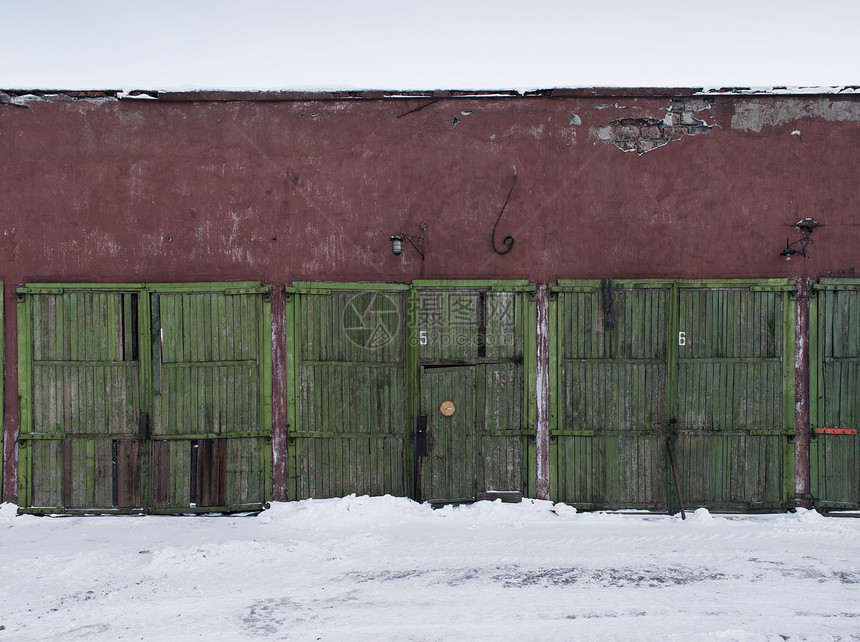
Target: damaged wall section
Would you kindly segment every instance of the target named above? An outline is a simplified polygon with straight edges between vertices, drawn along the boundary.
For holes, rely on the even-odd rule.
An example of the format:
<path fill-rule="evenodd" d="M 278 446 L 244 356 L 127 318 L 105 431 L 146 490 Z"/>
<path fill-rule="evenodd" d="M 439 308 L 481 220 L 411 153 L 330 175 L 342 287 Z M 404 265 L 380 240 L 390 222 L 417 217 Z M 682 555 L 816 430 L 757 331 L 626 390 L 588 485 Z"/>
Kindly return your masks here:
<path fill-rule="evenodd" d="M 735 112 L 731 119 L 731 128 L 737 130 L 760 133 L 764 126 L 778 126 L 803 119 L 819 119 L 831 122 L 860 122 L 860 103 L 851 98 L 842 98 L 838 100 L 823 97 L 811 99 L 788 98 L 778 101 L 763 99 L 750 100 L 736 103 Z"/>
<path fill-rule="evenodd" d="M 624 118 L 612 121 L 598 129 L 598 137 L 604 142 L 614 145 L 623 151 L 634 151 L 640 155 L 679 139 L 686 135 L 690 136 L 709 133 L 713 126 L 694 116 L 696 112 L 711 108 L 711 100 L 698 98 L 674 99 L 663 120 L 650 117 L 632 118 Z"/>

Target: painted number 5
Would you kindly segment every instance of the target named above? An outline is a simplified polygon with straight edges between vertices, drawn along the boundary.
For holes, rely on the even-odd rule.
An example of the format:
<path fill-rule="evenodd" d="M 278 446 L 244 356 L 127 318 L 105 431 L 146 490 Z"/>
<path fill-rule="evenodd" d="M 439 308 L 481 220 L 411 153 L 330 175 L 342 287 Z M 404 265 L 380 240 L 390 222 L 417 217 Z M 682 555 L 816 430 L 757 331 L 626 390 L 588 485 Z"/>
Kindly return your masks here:
<path fill-rule="evenodd" d="M 678 345 L 681 346 L 685 346 L 686 344 L 686 333 L 682 331 L 683 332 L 679 332 L 678 337 Z"/>
<path fill-rule="evenodd" d="M 427 345 L 428 341 L 427 332 L 426 330 L 423 330 L 419 331 L 419 344 L 422 345 Z"/>

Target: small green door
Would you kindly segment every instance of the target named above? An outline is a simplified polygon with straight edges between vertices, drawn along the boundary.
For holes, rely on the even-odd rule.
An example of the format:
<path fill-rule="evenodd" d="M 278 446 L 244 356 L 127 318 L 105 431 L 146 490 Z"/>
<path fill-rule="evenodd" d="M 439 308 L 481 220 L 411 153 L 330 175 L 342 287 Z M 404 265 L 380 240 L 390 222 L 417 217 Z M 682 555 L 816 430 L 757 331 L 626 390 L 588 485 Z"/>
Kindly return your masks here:
<path fill-rule="evenodd" d="M 476 424 L 475 383 L 475 366 L 457 366 L 452 367 L 422 367 L 420 373 L 421 399 L 419 413 L 419 432 L 416 436 L 417 474 L 418 483 L 417 494 L 420 500 L 473 500 L 478 492 L 478 432 Z"/>
<path fill-rule="evenodd" d="M 525 496 L 534 490 L 535 434 L 535 306 L 532 286 L 522 281 L 416 281 L 411 292 L 407 329 L 410 360 L 410 382 L 414 382 L 413 424 L 416 432 L 415 451 L 415 496 L 422 499 L 464 499 L 489 490 L 521 491 Z M 447 400 L 456 405 L 456 413 L 448 418 L 440 414 L 439 405 Z M 426 440 L 419 438 L 427 421 Z"/>
<path fill-rule="evenodd" d="M 860 385 L 860 281 L 853 279 L 823 279 L 812 286 L 810 312 L 810 408 L 812 435 L 810 451 L 811 459 L 811 490 L 815 507 L 835 509 L 860 509 Z"/>

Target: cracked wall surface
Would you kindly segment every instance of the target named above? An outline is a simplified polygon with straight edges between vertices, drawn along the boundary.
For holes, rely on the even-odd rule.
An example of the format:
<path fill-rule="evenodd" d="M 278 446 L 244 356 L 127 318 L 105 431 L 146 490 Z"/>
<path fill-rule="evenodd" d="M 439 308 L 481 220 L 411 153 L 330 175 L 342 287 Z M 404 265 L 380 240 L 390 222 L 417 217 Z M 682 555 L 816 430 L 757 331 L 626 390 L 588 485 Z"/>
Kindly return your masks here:
<path fill-rule="evenodd" d="M 598 136 L 603 142 L 611 144 L 626 152 L 633 151 L 641 155 L 685 136 L 691 136 L 710 133 L 713 126 L 694 116 L 697 112 L 711 108 L 711 103 L 708 99 L 694 98 L 674 99 L 664 117 L 660 119 L 651 117 L 625 118 L 614 120 L 598 129 Z"/>

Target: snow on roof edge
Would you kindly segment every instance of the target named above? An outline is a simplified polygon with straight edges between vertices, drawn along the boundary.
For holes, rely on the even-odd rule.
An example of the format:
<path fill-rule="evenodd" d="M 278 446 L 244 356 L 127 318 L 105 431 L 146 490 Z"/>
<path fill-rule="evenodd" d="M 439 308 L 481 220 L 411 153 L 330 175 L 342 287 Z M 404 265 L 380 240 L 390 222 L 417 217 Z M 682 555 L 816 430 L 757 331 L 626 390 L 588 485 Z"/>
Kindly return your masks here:
<path fill-rule="evenodd" d="M 91 90 L 36 89 L 0 89 L 0 102 L 17 104 L 32 100 L 149 100 L 158 99 L 182 101 L 187 100 L 215 101 L 254 100 L 388 99 L 443 98 L 583 97 L 655 97 L 678 96 L 711 96 L 860 95 L 860 85 L 832 85 L 826 86 L 696 87 L 596 87 L 592 86 L 543 88 L 487 89 L 419 89 L 412 90 L 304 88 L 277 89 L 210 89 L 204 88 L 144 89 L 134 88 Z"/>

